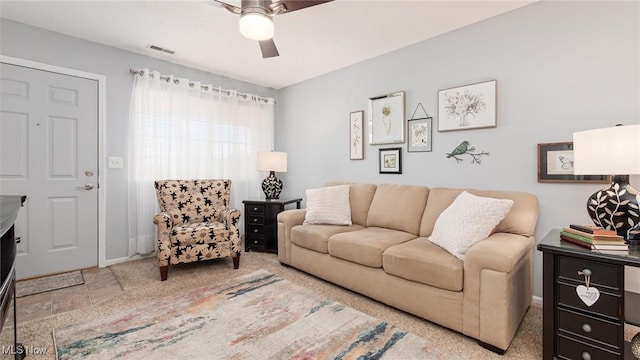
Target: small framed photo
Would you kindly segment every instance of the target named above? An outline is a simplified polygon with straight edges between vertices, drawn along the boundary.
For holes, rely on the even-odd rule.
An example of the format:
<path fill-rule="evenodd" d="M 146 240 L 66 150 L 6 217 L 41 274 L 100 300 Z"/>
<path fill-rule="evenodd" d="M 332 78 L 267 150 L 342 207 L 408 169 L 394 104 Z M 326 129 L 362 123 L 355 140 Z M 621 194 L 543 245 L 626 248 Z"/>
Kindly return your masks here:
<path fill-rule="evenodd" d="M 408 120 L 408 152 L 427 152 L 432 151 L 432 120 L 431 116 L 426 118 L 421 118 Z"/>
<path fill-rule="evenodd" d="M 379 149 L 379 174 L 402 174 L 401 165 L 401 148 L 385 148 L 383 149 Z"/>
<path fill-rule="evenodd" d="M 369 98 L 369 121 L 370 139 L 369 143 L 373 145 L 378 144 L 405 143 L 405 93 L 402 91 L 395 93 Z"/>
<path fill-rule="evenodd" d="M 574 183 L 578 182 L 589 183 L 606 183 L 610 182 L 610 175 L 574 175 L 573 158 L 573 142 L 561 142 L 559 143 L 545 143 L 537 145 L 538 151 L 538 182 L 557 183 Z"/>
<path fill-rule="evenodd" d="M 441 90 L 438 91 L 438 132 L 449 131 L 496 127 L 497 125 L 496 115 L 497 111 L 497 80 L 493 80 L 484 82 Z"/>
<path fill-rule="evenodd" d="M 364 111 L 355 111 L 350 113 L 350 160 L 360 160 L 364 159 L 363 132 L 363 123 Z"/>

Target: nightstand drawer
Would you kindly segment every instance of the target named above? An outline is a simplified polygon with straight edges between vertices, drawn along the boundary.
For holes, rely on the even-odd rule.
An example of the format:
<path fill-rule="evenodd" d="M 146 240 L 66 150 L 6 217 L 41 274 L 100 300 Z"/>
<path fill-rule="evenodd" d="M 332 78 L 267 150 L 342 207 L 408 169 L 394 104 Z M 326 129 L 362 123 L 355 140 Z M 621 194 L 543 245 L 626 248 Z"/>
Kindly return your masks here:
<path fill-rule="evenodd" d="M 248 217 L 248 225 L 263 225 L 265 224 L 264 219 L 265 219 L 264 216 L 250 215 Z"/>
<path fill-rule="evenodd" d="M 578 296 L 576 292 L 576 286 L 565 283 L 557 283 L 557 290 L 558 294 L 557 303 L 560 306 L 568 306 L 596 314 L 609 317 L 613 320 L 620 319 L 622 314 L 621 296 L 617 296 L 599 289 L 600 295 L 599 299 L 593 304 L 591 306 L 587 306 Z"/>
<path fill-rule="evenodd" d="M 567 333 L 565 335 L 578 336 L 610 346 L 614 349 L 618 349 L 618 338 L 621 336 L 622 326 L 619 324 L 600 320 L 596 318 L 571 311 L 563 309 L 558 309 L 558 331 Z"/>
<path fill-rule="evenodd" d="M 248 213 L 251 214 L 264 214 L 265 212 L 265 205 L 261 204 L 246 204 L 246 208 Z"/>
<path fill-rule="evenodd" d="M 246 241 L 248 246 L 253 247 L 260 248 L 264 248 L 265 246 L 265 239 L 264 237 L 254 236 L 247 236 L 246 235 L 245 240 Z"/>
<path fill-rule="evenodd" d="M 264 226 L 256 225 L 248 225 L 248 231 L 246 235 L 248 236 L 251 235 L 263 235 L 265 234 L 265 230 Z"/>
<path fill-rule="evenodd" d="M 623 284 L 620 284 L 620 267 L 595 261 L 591 261 L 582 259 L 559 256 L 558 259 L 558 278 L 562 278 L 574 280 L 582 284 L 585 283 L 585 275 L 579 275 L 578 272 L 587 269 L 591 270 L 590 284 L 596 287 L 600 287 L 604 286 L 612 289 L 619 290 Z"/>
<path fill-rule="evenodd" d="M 603 349 L 588 345 L 585 343 L 567 338 L 559 334 L 558 336 L 557 356 L 563 359 L 571 359 L 578 360 L 582 359 L 587 360 L 617 360 L 622 359 L 622 355 L 616 352 Z"/>

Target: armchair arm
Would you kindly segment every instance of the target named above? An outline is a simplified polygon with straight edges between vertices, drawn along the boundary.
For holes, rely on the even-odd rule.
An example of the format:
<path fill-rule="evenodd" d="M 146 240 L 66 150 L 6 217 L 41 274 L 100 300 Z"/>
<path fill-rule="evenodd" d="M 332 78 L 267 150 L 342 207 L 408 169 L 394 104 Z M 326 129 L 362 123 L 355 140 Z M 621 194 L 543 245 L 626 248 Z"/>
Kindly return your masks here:
<path fill-rule="evenodd" d="M 463 332 L 493 346 L 506 350 L 515 334 L 521 320 L 532 301 L 533 252 L 534 238 L 510 233 L 494 233 L 486 239 L 474 244 L 465 255 L 464 264 Z"/>
<path fill-rule="evenodd" d="M 158 242 L 157 257 L 159 262 L 159 266 L 168 266 L 170 262 L 171 249 L 170 244 L 170 236 L 171 230 L 173 226 L 170 215 L 166 212 L 162 212 L 154 216 L 153 222 L 157 225 L 158 237 Z"/>
<path fill-rule="evenodd" d="M 278 223 L 278 258 L 281 263 L 287 264 L 291 264 L 291 231 L 292 227 L 303 224 L 306 213 L 306 209 L 290 209 L 279 213 L 277 217 Z"/>
<path fill-rule="evenodd" d="M 239 223 L 240 223 L 241 212 L 239 209 L 231 208 L 225 208 L 222 212 L 222 223 L 230 230 L 231 251 L 239 256 L 241 252 L 240 239 Z"/>

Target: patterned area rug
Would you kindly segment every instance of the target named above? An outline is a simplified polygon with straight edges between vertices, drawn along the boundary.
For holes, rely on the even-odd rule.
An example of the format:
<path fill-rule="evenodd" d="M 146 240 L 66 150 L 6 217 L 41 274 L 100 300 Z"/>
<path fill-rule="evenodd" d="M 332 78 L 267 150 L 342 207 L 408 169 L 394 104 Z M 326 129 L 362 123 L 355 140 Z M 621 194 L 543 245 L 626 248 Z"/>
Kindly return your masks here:
<path fill-rule="evenodd" d="M 442 352 L 425 340 L 335 301 L 318 296 L 299 286 L 265 271 L 261 270 L 219 284 L 195 289 L 185 293 L 154 301 L 140 308 L 128 310 L 86 323 L 54 330 L 54 340 L 58 359 L 105 359 L 109 358 L 146 359 L 461 359 L 456 355 Z"/>
<path fill-rule="evenodd" d="M 70 272 L 49 276 L 28 280 L 16 282 L 16 297 L 21 297 L 64 288 L 84 284 L 84 279 L 80 270 Z"/>

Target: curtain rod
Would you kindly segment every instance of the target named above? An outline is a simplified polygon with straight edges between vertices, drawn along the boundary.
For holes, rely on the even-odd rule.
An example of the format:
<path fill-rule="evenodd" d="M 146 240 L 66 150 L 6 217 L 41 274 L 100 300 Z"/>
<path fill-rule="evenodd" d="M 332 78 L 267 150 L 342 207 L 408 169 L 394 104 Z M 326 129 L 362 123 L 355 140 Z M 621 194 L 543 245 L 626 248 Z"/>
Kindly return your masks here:
<path fill-rule="evenodd" d="M 261 101 L 269 104 L 269 99 L 255 95 L 247 94 L 236 92 L 236 96 L 244 99 L 248 99 L 250 98 L 256 101 Z M 211 89 L 227 95 L 231 95 L 233 91 L 219 88 L 211 86 Z M 144 76 L 144 70 L 141 70 L 132 68 L 128 71 L 135 75 L 139 75 Z M 160 75 L 160 80 L 166 80 L 168 83 L 170 80 L 170 76 Z M 209 85 L 201 85 L 201 88 L 206 91 L 210 90 L 209 89 Z M 195 82 L 189 82 L 189 87 L 195 87 Z M 174 83 L 177 84 L 179 83 L 179 79 L 174 79 Z M 154 76 L 151 71 L 148 76 L 152 77 Z"/>

